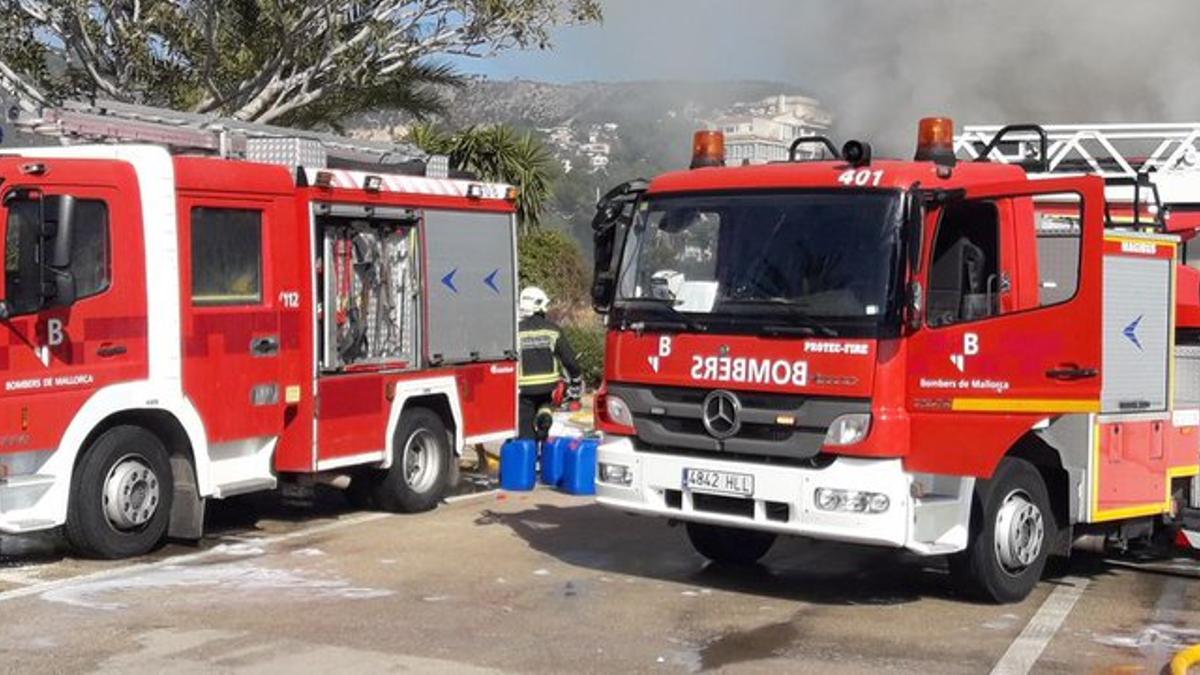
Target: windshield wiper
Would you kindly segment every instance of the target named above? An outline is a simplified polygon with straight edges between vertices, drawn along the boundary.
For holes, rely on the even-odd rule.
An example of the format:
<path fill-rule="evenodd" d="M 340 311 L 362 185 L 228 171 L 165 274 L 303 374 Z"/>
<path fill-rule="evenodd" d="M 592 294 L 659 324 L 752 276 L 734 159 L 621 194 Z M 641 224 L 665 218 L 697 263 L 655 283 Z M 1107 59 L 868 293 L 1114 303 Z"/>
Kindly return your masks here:
<path fill-rule="evenodd" d="M 819 335 L 827 337 L 837 337 L 839 333 L 835 329 L 821 322 L 804 312 L 791 301 L 780 298 L 773 299 L 737 300 L 727 300 L 722 304 L 726 306 L 747 307 L 767 307 L 786 310 L 789 319 L 795 320 L 798 325 L 780 325 L 774 324 L 764 325 L 759 328 L 759 334 L 766 335 Z"/>
<path fill-rule="evenodd" d="M 669 322 L 659 321 L 646 321 L 638 322 L 644 327 L 648 327 L 669 330 L 688 330 L 696 332 L 707 332 L 707 327 L 684 314 L 675 308 L 675 300 L 666 298 L 641 297 L 643 298 L 623 298 L 620 303 L 626 307 L 642 306 L 665 309 L 674 321 Z"/>

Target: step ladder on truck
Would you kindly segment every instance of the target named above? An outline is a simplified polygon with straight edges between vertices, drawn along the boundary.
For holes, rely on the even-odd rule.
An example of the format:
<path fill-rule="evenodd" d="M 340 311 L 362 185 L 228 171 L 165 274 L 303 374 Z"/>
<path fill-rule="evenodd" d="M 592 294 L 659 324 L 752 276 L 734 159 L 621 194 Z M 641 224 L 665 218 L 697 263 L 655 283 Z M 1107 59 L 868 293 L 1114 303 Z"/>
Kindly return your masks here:
<path fill-rule="evenodd" d="M 16 114 L 15 127 L 60 140 L 57 146 L 3 149 L 0 153 L 0 210 L 5 256 L 0 348 L 0 534 L 18 534 L 62 526 L 73 547 L 91 556 L 122 557 L 144 553 L 168 537 L 200 538 L 206 500 L 348 476 L 350 497 L 358 504 L 397 512 L 433 509 L 448 489 L 463 447 L 512 437 L 517 424 L 515 189 L 448 172 L 445 158 L 430 157 L 407 145 L 366 141 L 111 102 L 97 102 Z"/>
<path fill-rule="evenodd" d="M 596 426 L 605 436 L 598 450 L 597 500 L 604 506 L 684 523 L 695 549 L 717 562 L 743 564 L 762 558 L 780 534 L 905 549 L 921 556 L 947 556 L 953 579 L 971 595 L 1000 603 L 1021 600 L 1036 586 L 1051 556 L 1067 556 L 1080 536 L 1120 546 L 1193 535 L 1200 490 L 1200 269 L 1189 255 L 1200 221 L 1200 163 L 1195 162 L 1200 125 L 969 127 L 956 138 L 949 118 L 926 118 L 912 159 L 877 159 L 867 142 L 852 140 L 840 147 L 821 135 L 795 139 L 790 161 L 727 167 L 721 131 L 697 132 L 691 168 L 620 185 L 599 202 L 595 221 L 594 307 L 608 316 L 605 382 L 595 401 Z M 824 147 L 821 160 L 800 151 Z"/>

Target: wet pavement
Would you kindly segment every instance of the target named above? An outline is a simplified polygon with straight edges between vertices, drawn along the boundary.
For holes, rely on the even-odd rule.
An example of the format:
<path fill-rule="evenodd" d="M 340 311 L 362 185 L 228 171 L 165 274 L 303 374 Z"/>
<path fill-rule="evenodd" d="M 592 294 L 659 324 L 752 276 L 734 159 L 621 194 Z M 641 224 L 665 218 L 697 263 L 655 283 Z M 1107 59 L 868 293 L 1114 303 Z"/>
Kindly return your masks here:
<path fill-rule="evenodd" d="M 270 495 L 224 504 L 210 513 L 210 534 L 197 548 L 172 544 L 142 560 L 117 563 L 72 560 L 51 537 L 0 541 L 0 670 L 26 672 L 105 671 L 254 672 L 353 670 L 361 672 L 874 672 L 882 670 L 933 672 L 987 672 L 1044 632 L 1034 671 L 1159 672 L 1176 649 L 1200 640 L 1200 561 L 1186 560 L 1140 567 L 1085 557 L 1074 562 L 1063 579 L 1045 581 L 1024 603 L 1004 606 L 979 605 L 956 596 L 942 564 L 901 553 L 801 540 L 782 540 L 759 566 L 741 571 L 715 568 L 693 553 L 681 528 L 604 509 L 589 500 L 545 491 L 511 494 L 489 492 L 461 498 L 428 514 L 401 516 L 353 512 L 338 493 L 322 490 L 314 505 L 301 509 L 286 506 Z M 1040 626 L 1066 591 L 1072 602 L 1060 625 L 1046 633 Z M 465 493 L 485 487 L 468 481 Z"/>

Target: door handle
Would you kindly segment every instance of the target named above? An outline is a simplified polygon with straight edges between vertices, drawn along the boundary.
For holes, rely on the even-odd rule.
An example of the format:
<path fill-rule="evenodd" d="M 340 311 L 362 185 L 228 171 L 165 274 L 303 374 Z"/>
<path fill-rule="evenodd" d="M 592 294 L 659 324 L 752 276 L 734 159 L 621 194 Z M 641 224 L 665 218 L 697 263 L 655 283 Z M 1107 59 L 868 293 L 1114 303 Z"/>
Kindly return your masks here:
<path fill-rule="evenodd" d="M 111 343 L 105 342 L 100 345 L 96 351 L 97 356 L 104 358 L 109 358 L 127 353 L 127 348 L 121 344 Z"/>
<path fill-rule="evenodd" d="M 264 336 L 252 340 L 250 348 L 251 353 L 255 356 L 272 356 L 277 354 L 279 350 L 279 339 L 275 336 Z"/>
<path fill-rule="evenodd" d="M 1046 371 L 1045 374 L 1048 378 L 1060 381 L 1072 381 L 1091 378 L 1098 376 L 1098 370 L 1094 368 L 1082 367 L 1074 363 L 1065 363 Z"/>

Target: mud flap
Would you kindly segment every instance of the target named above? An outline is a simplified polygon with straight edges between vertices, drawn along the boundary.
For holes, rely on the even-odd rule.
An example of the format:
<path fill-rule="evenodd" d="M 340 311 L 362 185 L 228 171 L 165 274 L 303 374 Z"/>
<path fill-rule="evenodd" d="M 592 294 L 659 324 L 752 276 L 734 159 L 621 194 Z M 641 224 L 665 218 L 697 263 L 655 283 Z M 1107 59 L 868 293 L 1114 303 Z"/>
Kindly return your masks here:
<path fill-rule="evenodd" d="M 167 536 L 174 539 L 197 541 L 202 538 L 206 500 L 199 493 L 191 463 L 185 456 L 173 455 L 170 460 L 173 476 L 174 491 Z"/>

